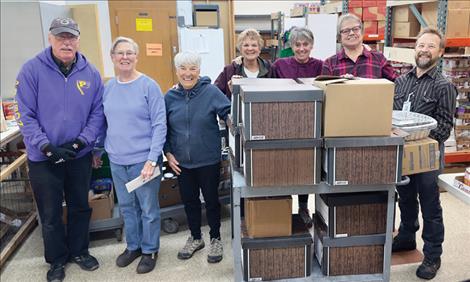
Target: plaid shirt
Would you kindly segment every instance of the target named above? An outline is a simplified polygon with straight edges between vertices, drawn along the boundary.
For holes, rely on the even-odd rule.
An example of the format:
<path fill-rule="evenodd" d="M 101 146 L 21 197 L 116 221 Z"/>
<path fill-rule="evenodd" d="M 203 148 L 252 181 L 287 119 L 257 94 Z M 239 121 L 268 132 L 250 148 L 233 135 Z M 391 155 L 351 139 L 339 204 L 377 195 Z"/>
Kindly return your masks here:
<path fill-rule="evenodd" d="M 356 77 L 369 78 L 385 78 L 392 81 L 396 79 L 397 75 L 382 53 L 371 51 L 364 49 L 362 54 L 358 57 L 356 63 L 345 54 L 344 47 L 340 52 L 324 61 L 322 69 L 322 75 L 331 75 L 340 76 L 346 74 L 351 74 Z"/>
<path fill-rule="evenodd" d="M 430 137 L 441 143 L 445 142 L 449 136 L 453 126 L 453 117 L 455 112 L 456 104 L 457 89 L 454 85 L 444 78 L 442 74 L 438 72 L 437 67 L 432 68 L 419 78 L 416 75 L 416 67 L 409 72 L 400 76 L 395 82 L 394 110 L 401 110 L 405 101 L 409 100 L 411 103 L 411 111 L 427 115 L 433 117 L 437 122 L 437 128 L 431 131 Z"/>

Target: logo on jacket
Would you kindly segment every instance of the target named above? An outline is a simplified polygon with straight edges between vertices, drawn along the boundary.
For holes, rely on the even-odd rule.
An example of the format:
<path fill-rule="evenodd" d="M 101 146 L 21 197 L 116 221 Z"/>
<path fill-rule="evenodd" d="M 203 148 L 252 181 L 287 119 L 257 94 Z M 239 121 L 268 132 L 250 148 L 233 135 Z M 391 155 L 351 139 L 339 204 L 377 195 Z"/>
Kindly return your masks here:
<path fill-rule="evenodd" d="M 89 89 L 90 87 L 90 82 L 88 81 L 81 80 L 77 80 L 76 82 L 76 86 L 79 91 L 81 95 L 84 95 L 84 91 L 82 90 L 86 89 Z"/>

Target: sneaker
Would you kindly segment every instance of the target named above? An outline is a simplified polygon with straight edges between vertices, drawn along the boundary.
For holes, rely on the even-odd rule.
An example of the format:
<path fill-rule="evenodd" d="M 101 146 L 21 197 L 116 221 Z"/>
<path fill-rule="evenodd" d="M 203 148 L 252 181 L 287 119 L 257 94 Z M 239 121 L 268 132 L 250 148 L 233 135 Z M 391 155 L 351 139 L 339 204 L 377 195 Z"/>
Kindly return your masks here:
<path fill-rule="evenodd" d="M 440 258 L 436 259 L 433 260 L 426 257 L 425 257 L 422 263 L 418 268 L 416 272 L 417 277 L 428 280 L 433 279 L 436 275 L 441 265 L 441 260 Z"/>
<path fill-rule="evenodd" d="M 81 269 L 88 271 L 93 271 L 99 268 L 99 264 L 96 258 L 92 256 L 89 254 L 85 254 L 77 256 L 71 258 L 70 260 L 75 263 L 79 265 Z"/>
<path fill-rule="evenodd" d="M 208 254 L 207 261 L 210 263 L 217 263 L 221 261 L 223 257 L 223 246 L 220 239 L 212 238 L 210 244 L 210 249 Z"/>
<path fill-rule="evenodd" d="M 416 241 L 414 240 L 407 240 L 401 239 L 400 240 L 399 235 L 398 235 L 393 238 L 392 248 L 392 252 L 398 252 L 415 250 L 416 248 Z"/>
<path fill-rule="evenodd" d="M 116 265 L 119 267 L 125 267 L 132 263 L 135 259 L 142 255 L 141 251 L 140 249 L 132 251 L 131 251 L 126 248 L 126 250 L 121 254 L 117 257 L 116 261 Z"/>
<path fill-rule="evenodd" d="M 64 271 L 65 265 L 63 264 L 52 264 L 50 267 L 50 268 L 47 273 L 47 281 L 50 282 L 62 282 L 65 277 L 65 269 Z"/>
<path fill-rule="evenodd" d="M 136 270 L 138 274 L 142 274 L 150 272 L 155 268 L 157 257 L 158 259 L 158 253 L 155 253 L 151 254 L 142 254 L 142 257 L 138 265 Z"/>
<path fill-rule="evenodd" d="M 313 224 L 312 218 L 311 218 L 309 210 L 304 208 L 299 208 L 298 213 L 303 221 L 307 228 L 311 228 Z"/>
<path fill-rule="evenodd" d="M 200 239 L 194 239 L 191 235 L 187 240 L 187 241 L 184 247 L 179 251 L 177 255 L 178 259 L 188 259 L 192 257 L 192 256 L 195 252 L 204 248 L 205 244 L 202 238 Z"/>

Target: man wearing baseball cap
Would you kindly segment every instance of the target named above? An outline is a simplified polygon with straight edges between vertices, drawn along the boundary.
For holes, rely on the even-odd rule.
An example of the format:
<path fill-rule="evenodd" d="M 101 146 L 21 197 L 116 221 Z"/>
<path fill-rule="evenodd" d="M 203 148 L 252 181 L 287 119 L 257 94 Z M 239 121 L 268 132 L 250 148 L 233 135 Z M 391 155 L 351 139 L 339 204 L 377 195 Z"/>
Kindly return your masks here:
<path fill-rule="evenodd" d="M 46 262 L 51 265 L 47 275 L 47 281 L 62 281 L 65 276 L 65 265 L 69 262 L 77 263 L 84 270 L 92 271 L 99 267 L 98 261 L 88 253 L 90 216 L 92 211 L 88 204 L 88 193 L 91 177 L 92 147 L 104 126 L 104 119 L 102 102 L 103 84 L 99 73 L 78 50 L 80 38 L 80 30 L 78 24 L 71 18 L 57 18 L 52 21 L 49 31 L 48 40 L 51 46 L 45 49 L 22 66 L 16 82 L 18 107 L 16 116 L 27 150 L 30 179 L 41 222 Z M 64 226 L 62 219 L 62 204 L 65 199 L 67 209 L 67 222 Z"/>

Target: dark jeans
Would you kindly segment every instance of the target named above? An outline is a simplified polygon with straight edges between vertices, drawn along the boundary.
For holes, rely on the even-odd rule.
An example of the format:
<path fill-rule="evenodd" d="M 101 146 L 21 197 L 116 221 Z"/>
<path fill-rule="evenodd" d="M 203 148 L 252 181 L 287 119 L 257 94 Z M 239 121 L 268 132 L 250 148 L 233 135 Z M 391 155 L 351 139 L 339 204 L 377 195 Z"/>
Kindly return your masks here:
<path fill-rule="evenodd" d="M 436 259 L 440 257 L 442 253 L 442 243 L 444 239 L 444 228 L 439 189 L 437 183 L 437 178 L 441 171 L 435 171 L 423 173 L 410 176 L 410 183 L 405 186 L 398 186 L 400 215 L 401 219 L 399 230 L 399 238 L 406 240 L 415 240 L 416 233 L 419 229 L 418 214 L 420 205 L 423 219 L 423 223 L 422 238 L 424 242 L 423 252 L 425 256 L 431 259 Z"/>
<path fill-rule="evenodd" d="M 41 220 L 46 262 L 51 264 L 64 263 L 68 260 L 69 256 L 77 256 L 88 252 L 89 238 L 89 224 L 92 211 L 88 204 L 88 194 L 92 172 L 91 167 L 91 160 L 92 158 L 91 153 L 77 159 L 58 164 L 53 164 L 48 161 L 36 162 L 29 161 L 29 174 L 39 214 Z M 65 229 L 62 219 L 62 204 L 64 197 L 67 205 L 67 224 Z"/>
<path fill-rule="evenodd" d="M 210 238 L 220 238 L 220 220 L 221 206 L 219 201 L 218 192 L 220 173 L 220 163 L 216 164 L 197 168 L 189 169 L 181 167 L 181 173 L 178 177 L 181 198 L 184 204 L 185 211 L 191 235 L 196 239 L 201 239 L 201 212 L 200 189 L 202 192 L 205 203 L 206 215 L 210 230 Z"/>

